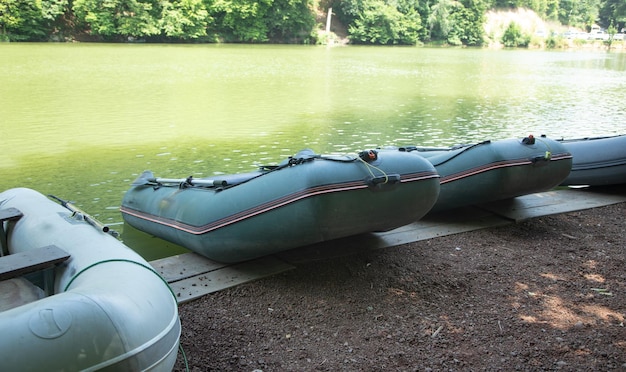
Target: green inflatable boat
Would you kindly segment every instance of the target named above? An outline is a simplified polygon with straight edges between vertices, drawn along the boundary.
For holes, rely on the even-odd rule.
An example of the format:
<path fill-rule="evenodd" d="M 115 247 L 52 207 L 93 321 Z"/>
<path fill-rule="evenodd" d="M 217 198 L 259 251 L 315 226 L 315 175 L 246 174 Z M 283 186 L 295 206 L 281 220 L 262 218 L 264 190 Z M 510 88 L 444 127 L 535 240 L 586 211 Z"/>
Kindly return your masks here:
<path fill-rule="evenodd" d="M 617 135 L 615 136 L 595 137 L 565 140 L 559 140 L 573 156 L 573 162 L 571 174 L 560 184 L 570 186 L 606 186 L 611 185 L 626 184 L 626 135 Z"/>
<path fill-rule="evenodd" d="M 425 159 L 397 150 L 364 150 L 357 156 L 323 156 L 306 149 L 275 167 L 263 167 L 256 172 L 221 176 L 215 179 L 175 179 L 157 178 L 149 171 L 143 172 L 123 198 L 121 210 L 125 222 L 142 231 L 183 246 L 210 259 L 223 262 L 239 262 L 301 246 L 362 233 L 388 230 L 399 227 L 419 219 L 427 213 L 435 203 L 439 194 L 439 176 L 431 163 Z"/>
<path fill-rule="evenodd" d="M 569 175 L 572 168 L 572 156 L 562 143 L 542 136 L 538 138 L 531 135 L 522 139 L 512 139 L 496 141 L 486 141 L 469 145 L 459 145 L 447 148 L 404 147 L 399 150 L 421 155 L 433 164 L 440 175 L 441 188 L 439 197 L 431 212 L 442 211 L 464 206 L 506 199 L 549 190 L 559 185 Z"/>

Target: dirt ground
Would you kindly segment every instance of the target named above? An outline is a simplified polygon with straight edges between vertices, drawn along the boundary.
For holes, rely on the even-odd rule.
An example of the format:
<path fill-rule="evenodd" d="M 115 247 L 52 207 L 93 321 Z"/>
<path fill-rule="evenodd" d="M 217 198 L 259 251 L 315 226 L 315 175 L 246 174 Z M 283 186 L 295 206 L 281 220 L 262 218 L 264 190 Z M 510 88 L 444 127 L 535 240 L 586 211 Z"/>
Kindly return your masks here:
<path fill-rule="evenodd" d="M 322 261 L 299 264 L 295 270 L 212 294 L 181 306 L 180 313 L 183 329 L 181 341 L 190 371 L 480 371 L 540 371 L 544 370 L 591 371 L 626 370 L 626 202 L 611 206 L 533 219 L 522 223 L 449 236 Z M 185 370 L 185 364 L 180 353 L 175 370 Z"/>

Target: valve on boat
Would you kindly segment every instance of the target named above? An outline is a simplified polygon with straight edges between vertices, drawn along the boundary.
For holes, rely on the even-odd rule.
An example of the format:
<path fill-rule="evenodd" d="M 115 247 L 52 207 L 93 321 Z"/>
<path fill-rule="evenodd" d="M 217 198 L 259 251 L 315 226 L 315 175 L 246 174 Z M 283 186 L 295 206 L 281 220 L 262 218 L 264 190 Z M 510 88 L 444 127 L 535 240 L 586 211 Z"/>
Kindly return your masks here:
<path fill-rule="evenodd" d="M 533 135 L 531 134 L 529 134 L 529 136 L 522 139 L 522 143 L 526 145 L 534 145 L 535 143 L 535 139 Z"/>
<path fill-rule="evenodd" d="M 359 154 L 359 156 L 363 161 L 370 162 L 374 161 L 378 159 L 378 152 L 375 150 L 364 150 L 366 151 L 361 151 Z"/>

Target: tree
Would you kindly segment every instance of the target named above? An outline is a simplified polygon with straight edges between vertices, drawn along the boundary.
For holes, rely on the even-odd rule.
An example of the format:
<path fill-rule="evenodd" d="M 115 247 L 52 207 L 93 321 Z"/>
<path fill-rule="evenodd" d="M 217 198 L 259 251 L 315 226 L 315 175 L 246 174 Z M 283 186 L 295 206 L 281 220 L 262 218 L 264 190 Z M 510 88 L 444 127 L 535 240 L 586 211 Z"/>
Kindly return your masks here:
<path fill-rule="evenodd" d="M 104 36 L 143 37 L 157 35 L 161 32 L 158 23 L 161 12 L 161 7 L 158 0 L 74 0 L 74 4 L 73 9 L 79 20 L 89 25 L 92 34 Z"/>
<path fill-rule="evenodd" d="M 166 37 L 176 38 L 184 40 L 191 39 L 195 39 L 207 35 L 207 26 L 212 20 L 208 13 L 202 0 L 176 0 L 169 2 L 164 1 L 160 21 L 160 27 Z"/>
<path fill-rule="evenodd" d="M 268 30 L 269 39 L 280 42 L 290 40 L 299 41 L 310 37 L 315 26 L 314 5 L 312 0 L 274 0 L 267 14 Z"/>
<path fill-rule="evenodd" d="M 582 28 L 588 28 L 596 21 L 599 7 L 599 0 L 560 0 L 559 15 L 559 21 L 564 24 Z"/>
<path fill-rule="evenodd" d="M 126 2 L 126 6 L 118 18 L 118 33 L 124 36 L 139 37 L 145 37 L 159 34 L 160 30 L 158 26 L 158 20 L 161 13 L 160 5 L 157 0 L 132 0 Z"/>
<path fill-rule="evenodd" d="M 415 45 L 419 40 L 419 33 L 421 26 L 421 19 L 418 12 L 410 10 L 408 14 L 403 14 L 394 6 L 388 4 L 381 0 L 367 0 L 363 5 L 363 11 L 348 28 L 350 35 L 351 41 L 361 44 L 380 44 L 384 45 L 397 44 L 402 44 Z"/>
<path fill-rule="evenodd" d="M 599 13 L 598 16 L 600 24 L 606 27 L 609 25 L 613 25 L 618 30 L 620 30 L 626 26 L 626 0 L 603 0 L 600 5 Z"/>
<path fill-rule="evenodd" d="M 458 11 L 456 17 L 459 28 L 463 31 L 459 36 L 459 38 L 464 45 L 475 46 L 479 46 L 483 44 L 484 38 L 484 32 L 485 14 L 487 7 L 487 3 L 483 0 L 462 0 L 463 9 Z"/>
<path fill-rule="evenodd" d="M 428 24 L 430 32 L 430 39 L 448 40 L 448 36 L 452 31 L 454 27 L 453 19 L 450 16 L 454 8 L 460 6 L 460 3 L 452 0 L 441 0 L 434 3 L 431 7 L 431 11 L 428 18 Z"/>
<path fill-rule="evenodd" d="M 42 0 L 42 15 L 47 28 L 47 32 L 57 32 L 67 27 L 67 21 L 62 18 L 67 15 L 71 14 L 68 0 Z"/>
<path fill-rule="evenodd" d="M 515 8 L 519 6 L 517 0 L 494 0 L 492 4 L 492 7 L 497 8 Z"/>
<path fill-rule="evenodd" d="M 558 20 L 560 8 L 560 1 L 558 0 L 547 0 L 546 11 L 546 18 L 554 21 Z"/>
<path fill-rule="evenodd" d="M 8 40 L 42 40 L 46 37 L 46 32 L 41 0 L 0 0 L 0 41 L 3 37 Z"/>
<path fill-rule="evenodd" d="M 268 42 L 268 27 L 265 18 L 272 4 L 272 0 L 262 0 L 258 1 L 250 0 L 217 0 L 207 8 L 210 14 L 215 20 L 215 27 L 214 31 L 224 36 L 226 41 L 251 42 Z"/>
<path fill-rule="evenodd" d="M 463 1 L 445 0 L 441 0 L 432 6 L 428 21 L 432 39 L 444 40 L 452 45 L 482 45 L 484 32 L 483 25 L 485 17 L 485 12 L 487 4 L 481 0 L 467 0 Z"/>
<path fill-rule="evenodd" d="M 530 42 L 530 36 L 523 34 L 520 26 L 516 22 L 511 22 L 503 34 L 501 41 L 505 47 L 527 47 Z"/>

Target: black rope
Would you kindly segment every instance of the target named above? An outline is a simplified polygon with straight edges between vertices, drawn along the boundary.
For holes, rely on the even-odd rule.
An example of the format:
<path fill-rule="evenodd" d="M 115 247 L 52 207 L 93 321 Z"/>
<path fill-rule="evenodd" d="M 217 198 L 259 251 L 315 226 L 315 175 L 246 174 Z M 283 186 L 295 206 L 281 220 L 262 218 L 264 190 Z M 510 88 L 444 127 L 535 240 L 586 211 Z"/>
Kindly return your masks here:
<path fill-rule="evenodd" d="M 432 164 L 435 166 L 438 166 L 446 163 L 450 161 L 465 152 L 476 147 L 487 144 L 491 143 L 491 140 L 485 140 L 485 141 L 471 145 L 466 147 L 461 151 L 450 157 L 440 163 L 436 164 Z M 409 152 L 414 151 L 419 151 L 417 147 L 407 147 L 406 146 L 405 151 Z M 443 149 L 440 151 L 453 151 L 459 148 L 455 146 L 454 147 L 447 149 Z"/>

